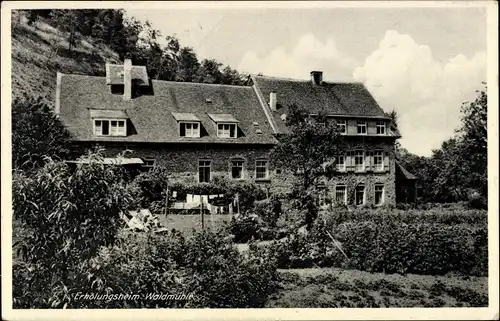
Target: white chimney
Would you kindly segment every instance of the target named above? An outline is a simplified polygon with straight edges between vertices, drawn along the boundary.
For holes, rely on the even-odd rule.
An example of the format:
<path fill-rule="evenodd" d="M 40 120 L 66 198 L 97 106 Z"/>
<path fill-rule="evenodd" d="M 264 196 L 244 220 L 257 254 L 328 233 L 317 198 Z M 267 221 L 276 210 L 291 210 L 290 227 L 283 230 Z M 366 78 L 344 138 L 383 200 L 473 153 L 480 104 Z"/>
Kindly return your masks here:
<path fill-rule="evenodd" d="M 323 72 L 321 71 L 312 71 L 310 72 L 312 85 L 321 85 L 323 81 L 322 79 L 323 77 Z"/>
<path fill-rule="evenodd" d="M 272 111 L 276 111 L 277 98 L 276 93 L 277 92 L 271 92 L 270 95 L 269 104 L 270 108 Z"/>
<path fill-rule="evenodd" d="M 123 72 L 124 78 L 124 90 L 123 99 L 126 100 L 130 100 L 132 96 L 132 77 L 131 73 L 132 69 L 132 64 L 131 59 L 125 59 L 124 62 L 124 74 Z"/>

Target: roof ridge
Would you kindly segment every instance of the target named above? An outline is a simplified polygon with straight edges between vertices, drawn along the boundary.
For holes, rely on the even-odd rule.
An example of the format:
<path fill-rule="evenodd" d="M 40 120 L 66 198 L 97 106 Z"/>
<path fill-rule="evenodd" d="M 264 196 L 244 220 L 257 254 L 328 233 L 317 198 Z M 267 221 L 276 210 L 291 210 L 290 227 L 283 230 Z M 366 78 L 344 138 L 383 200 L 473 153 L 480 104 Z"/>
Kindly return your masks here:
<path fill-rule="evenodd" d="M 251 74 L 252 76 L 257 77 L 272 79 L 299 82 L 310 82 L 310 80 L 305 79 L 301 79 L 284 77 L 280 77 L 263 75 L 259 75 Z M 364 85 L 364 83 L 359 81 L 323 81 L 323 83 L 330 84 L 360 84 Z"/>

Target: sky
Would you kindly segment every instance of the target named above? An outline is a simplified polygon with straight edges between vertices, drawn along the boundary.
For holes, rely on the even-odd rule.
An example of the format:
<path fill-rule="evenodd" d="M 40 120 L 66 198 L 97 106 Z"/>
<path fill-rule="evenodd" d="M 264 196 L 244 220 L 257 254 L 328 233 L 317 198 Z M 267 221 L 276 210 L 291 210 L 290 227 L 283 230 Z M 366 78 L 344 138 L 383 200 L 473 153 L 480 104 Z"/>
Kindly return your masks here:
<path fill-rule="evenodd" d="M 347 8 L 307 8 L 219 9 L 127 9 L 127 14 L 143 21 L 149 20 L 154 28 L 160 30 L 163 36 L 176 35 L 182 46 L 192 47 L 200 59 L 213 58 L 242 72 L 259 73 L 270 76 L 307 79 L 311 70 L 322 70 L 324 81 L 363 82 L 386 113 L 394 109 L 398 115 L 398 124 L 403 137 L 400 141 L 403 147 L 418 155 L 429 156 L 432 150 L 440 147 L 442 142 L 454 135 L 454 131 L 460 124 L 460 109 L 462 102 L 473 100 L 486 78 L 487 21 L 485 8 L 470 7 L 422 8 L 371 8 L 367 7 Z"/>

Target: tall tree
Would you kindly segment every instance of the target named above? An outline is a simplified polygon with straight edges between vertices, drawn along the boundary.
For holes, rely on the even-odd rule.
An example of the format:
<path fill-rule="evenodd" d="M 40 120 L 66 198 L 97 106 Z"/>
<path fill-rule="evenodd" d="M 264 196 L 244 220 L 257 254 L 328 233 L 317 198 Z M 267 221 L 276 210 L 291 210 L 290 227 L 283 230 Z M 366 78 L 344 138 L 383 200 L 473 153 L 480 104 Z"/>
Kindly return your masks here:
<path fill-rule="evenodd" d="M 306 110 L 292 103 L 289 107 L 286 119 L 286 123 L 289 133 L 279 137 L 279 142 L 273 150 L 271 156 L 274 164 L 279 167 L 290 169 L 297 179 L 292 194 L 299 200 L 298 207 L 306 211 L 305 222 L 309 228 L 316 218 L 318 210 L 316 204 L 317 186 L 321 181 L 322 178 L 329 177 L 335 173 L 335 165 L 333 161 L 339 149 L 339 144 L 341 144 L 341 137 L 335 124 L 326 121 L 323 115 L 318 115 L 316 119 L 312 119 Z"/>
<path fill-rule="evenodd" d="M 200 65 L 196 55 L 192 48 L 187 47 L 183 47 L 179 52 L 178 65 L 178 69 L 176 73 L 176 81 L 186 82 L 190 82 L 194 81 L 197 72 Z"/>

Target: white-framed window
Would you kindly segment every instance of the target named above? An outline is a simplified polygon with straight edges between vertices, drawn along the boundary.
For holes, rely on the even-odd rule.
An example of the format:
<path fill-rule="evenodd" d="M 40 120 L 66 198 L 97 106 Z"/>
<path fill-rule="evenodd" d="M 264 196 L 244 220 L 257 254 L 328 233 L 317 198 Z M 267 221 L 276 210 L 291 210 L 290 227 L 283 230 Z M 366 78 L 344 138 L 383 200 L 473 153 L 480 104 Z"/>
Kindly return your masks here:
<path fill-rule="evenodd" d="M 339 129 L 339 132 L 342 134 L 347 134 L 347 121 L 345 120 L 337 120 L 337 125 Z"/>
<path fill-rule="evenodd" d="M 197 122 L 180 122 L 179 125 L 179 135 L 182 137 L 191 137 L 195 138 L 200 137 L 200 124 Z"/>
<path fill-rule="evenodd" d="M 358 121 L 357 124 L 357 133 L 363 135 L 367 134 L 367 125 L 366 121 Z"/>
<path fill-rule="evenodd" d="M 335 188 L 335 202 L 338 204 L 346 205 L 347 203 L 347 190 L 345 185 L 337 185 Z"/>
<path fill-rule="evenodd" d="M 360 184 L 356 186 L 355 191 L 355 205 L 364 205 L 365 203 L 365 186 L 364 184 Z"/>
<path fill-rule="evenodd" d="M 380 183 L 376 183 L 378 184 L 375 184 L 375 190 L 374 188 L 375 194 L 375 205 L 382 205 L 384 202 L 385 195 L 384 190 L 384 185 Z"/>
<path fill-rule="evenodd" d="M 363 150 L 356 150 L 355 153 L 355 171 L 356 171 L 360 172 L 365 171 L 365 154 Z"/>
<path fill-rule="evenodd" d="M 385 135 L 386 133 L 386 123 L 383 121 L 377 121 L 376 125 L 376 129 L 377 135 Z"/>
<path fill-rule="evenodd" d="M 236 124 L 224 123 L 218 123 L 217 126 L 217 133 L 218 137 L 225 138 L 236 138 L 237 136 L 237 126 Z"/>
<path fill-rule="evenodd" d="M 383 171 L 384 169 L 384 152 L 379 150 L 374 152 L 373 165 L 374 171 Z"/>
<path fill-rule="evenodd" d="M 243 179 L 244 177 L 243 169 L 244 167 L 244 161 L 240 159 L 233 159 L 235 160 L 231 160 L 231 178 L 234 179 Z"/>
<path fill-rule="evenodd" d="M 94 135 L 99 136 L 126 136 L 126 120 L 122 119 L 118 120 L 102 119 L 94 119 Z"/>
<path fill-rule="evenodd" d="M 199 160 L 199 182 L 201 183 L 206 182 L 210 182 L 211 170 L 211 161 L 209 160 Z"/>
<path fill-rule="evenodd" d="M 256 164 L 255 171 L 256 175 L 255 176 L 257 180 L 268 179 L 269 175 L 269 161 L 267 160 L 256 160 Z"/>
<path fill-rule="evenodd" d="M 336 167 L 337 171 L 342 172 L 346 171 L 346 159 L 345 155 L 337 155 L 336 158 Z"/>

